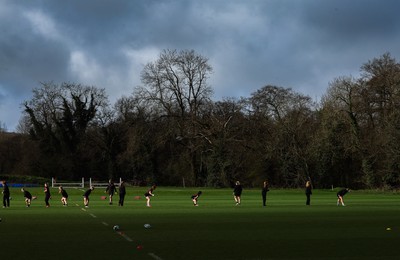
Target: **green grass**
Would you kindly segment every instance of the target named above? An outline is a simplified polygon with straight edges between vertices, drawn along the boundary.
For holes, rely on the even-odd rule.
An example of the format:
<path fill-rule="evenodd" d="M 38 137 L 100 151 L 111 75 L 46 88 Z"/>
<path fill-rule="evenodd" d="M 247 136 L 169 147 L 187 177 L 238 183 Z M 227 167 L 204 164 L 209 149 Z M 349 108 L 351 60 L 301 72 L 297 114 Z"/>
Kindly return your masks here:
<path fill-rule="evenodd" d="M 268 195 L 267 207 L 261 207 L 261 190 L 244 190 L 241 206 L 234 206 L 231 189 L 202 189 L 203 193 L 199 200 L 199 207 L 193 207 L 190 196 L 199 189 L 167 188 L 159 187 L 155 192 L 156 196 L 152 198 L 152 208 L 146 208 L 143 195 L 147 188 L 129 188 L 124 207 L 117 207 L 118 196 L 114 197 L 114 206 L 99 198 L 104 195 L 104 189 L 97 189 L 91 194 L 90 209 L 82 210 L 82 190 L 68 189 L 70 195 L 68 207 L 63 207 L 56 189 L 52 190 L 51 208 L 45 208 L 41 189 L 30 188 L 31 193 L 40 197 L 32 203 L 30 209 L 25 207 L 22 194 L 18 189 L 11 189 L 11 208 L 0 209 L 0 242 L 2 259 L 181 259 L 356 259 L 397 259 L 400 242 L 400 198 L 398 194 L 366 191 L 354 191 L 345 196 L 346 207 L 336 207 L 336 193 L 328 190 L 314 190 L 310 206 L 305 206 L 305 196 L 303 190 L 271 190 Z M 122 233 L 114 232 L 112 228 L 115 224 L 120 225 Z M 152 229 L 146 229 L 142 226 L 146 223 L 151 223 Z M 141 196 L 141 200 L 135 200 L 133 196 Z M 141 245 L 144 249 L 136 250 L 137 245 Z"/>

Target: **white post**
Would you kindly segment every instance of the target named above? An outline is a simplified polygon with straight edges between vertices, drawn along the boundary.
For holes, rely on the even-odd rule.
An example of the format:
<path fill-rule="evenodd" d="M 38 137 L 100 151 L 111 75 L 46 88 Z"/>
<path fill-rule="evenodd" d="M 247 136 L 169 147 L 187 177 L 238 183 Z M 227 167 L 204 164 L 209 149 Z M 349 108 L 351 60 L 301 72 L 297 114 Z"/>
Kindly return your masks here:
<path fill-rule="evenodd" d="M 89 188 L 92 187 L 92 179 L 90 177 L 89 182 Z"/>
<path fill-rule="evenodd" d="M 52 177 L 52 186 L 54 189 L 55 180 L 54 182 L 54 177 Z"/>
<path fill-rule="evenodd" d="M 122 178 L 120 176 L 119 182 L 119 186 L 121 186 L 122 180 Z"/>
<path fill-rule="evenodd" d="M 84 177 L 82 177 L 82 186 L 80 187 L 84 188 Z"/>

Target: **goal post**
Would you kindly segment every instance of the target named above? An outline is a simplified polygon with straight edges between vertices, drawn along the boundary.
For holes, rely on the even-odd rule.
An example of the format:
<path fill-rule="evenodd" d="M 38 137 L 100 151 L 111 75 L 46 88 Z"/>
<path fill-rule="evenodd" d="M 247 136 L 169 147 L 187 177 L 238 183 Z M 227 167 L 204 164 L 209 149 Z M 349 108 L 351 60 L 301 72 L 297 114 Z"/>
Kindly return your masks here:
<path fill-rule="evenodd" d="M 107 182 L 97 182 L 92 180 L 92 178 L 89 178 L 89 187 L 107 187 L 109 183 Z M 115 185 L 119 186 L 122 182 L 122 178 L 119 178 L 119 182 L 114 182 Z"/>
<path fill-rule="evenodd" d="M 63 182 L 57 182 L 56 178 L 52 177 L 52 188 L 58 188 L 59 186 L 63 186 L 65 188 L 84 188 L 84 178 L 83 176 L 80 182 L 79 181 Z"/>

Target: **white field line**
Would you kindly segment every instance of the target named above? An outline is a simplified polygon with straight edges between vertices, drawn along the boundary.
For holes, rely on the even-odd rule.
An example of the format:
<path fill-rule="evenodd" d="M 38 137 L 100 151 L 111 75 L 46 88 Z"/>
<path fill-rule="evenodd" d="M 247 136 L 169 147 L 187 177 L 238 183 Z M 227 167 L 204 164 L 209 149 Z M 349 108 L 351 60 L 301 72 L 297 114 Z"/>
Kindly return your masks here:
<path fill-rule="evenodd" d="M 132 239 L 128 236 L 121 232 L 118 232 L 119 235 L 123 237 L 123 238 L 129 242 L 133 242 L 133 239 Z M 153 253 L 148 253 L 149 256 L 156 260 L 163 260 L 162 258 L 158 256 Z M 109 224 L 105 222 L 103 222 L 101 223 L 105 226 L 109 226 Z M 88 214 L 94 218 L 96 218 L 98 217 L 93 214 Z M 82 208 L 81 209 L 81 210 L 86 212 L 86 209 Z M 76 206 L 79 206 L 77 203 Z"/>
<path fill-rule="evenodd" d="M 149 256 L 157 260 L 163 260 L 163 259 L 153 253 L 148 253 Z"/>
<path fill-rule="evenodd" d="M 133 242 L 133 240 L 128 236 L 121 232 L 118 232 L 118 234 L 122 236 L 124 238 L 129 242 Z"/>
<path fill-rule="evenodd" d="M 78 207 L 79 207 L 79 204 L 74 204 Z"/>

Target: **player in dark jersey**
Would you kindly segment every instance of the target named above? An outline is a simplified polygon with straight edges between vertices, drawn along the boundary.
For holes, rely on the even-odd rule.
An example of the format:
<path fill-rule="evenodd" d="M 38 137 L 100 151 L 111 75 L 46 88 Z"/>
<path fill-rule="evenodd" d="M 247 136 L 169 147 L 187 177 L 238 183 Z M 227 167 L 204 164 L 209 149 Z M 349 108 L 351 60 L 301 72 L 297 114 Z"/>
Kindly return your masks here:
<path fill-rule="evenodd" d="M 26 207 L 30 207 L 31 203 L 33 197 L 32 197 L 31 193 L 23 188 L 21 188 L 21 192 L 23 192 L 23 197 L 24 195 Z"/>
<path fill-rule="evenodd" d="M 147 207 L 151 207 L 150 202 L 150 198 L 155 195 L 153 193 L 153 192 L 156 188 L 156 185 L 153 185 L 144 195 L 147 201 Z"/>
<path fill-rule="evenodd" d="M 262 196 L 263 204 L 264 208 L 266 206 L 267 194 L 268 190 L 269 192 L 269 187 L 268 182 L 266 179 L 263 183 L 262 192 Z"/>
<path fill-rule="evenodd" d="M 86 191 L 83 195 L 84 205 L 87 209 L 89 206 L 89 197 L 91 193 L 94 189 L 94 187 L 92 186 L 87 190 Z"/>
<path fill-rule="evenodd" d="M 50 207 L 49 201 L 51 197 L 50 190 L 48 183 L 45 183 L 44 186 L 45 199 L 45 203 L 47 208 Z"/>
<path fill-rule="evenodd" d="M 126 193 L 125 183 L 122 180 L 119 187 L 119 206 L 123 206 L 124 202 L 124 200 Z"/>
<path fill-rule="evenodd" d="M 63 205 L 64 206 L 68 206 L 68 194 L 65 189 L 61 186 L 59 186 L 59 193 L 61 193 L 61 201 Z"/>
<path fill-rule="evenodd" d="M 350 193 L 350 189 L 348 188 L 344 188 L 346 189 L 343 189 L 338 192 L 337 193 L 338 200 L 337 201 L 337 205 L 338 207 L 341 203 L 342 206 L 345 206 L 343 198 L 349 191 Z"/>
<path fill-rule="evenodd" d="M 268 186 L 268 182 L 266 179 L 263 183 L 263 186 L 261 190 L 261 196 L 263 199 L 263 205 L 264 207 L 267 206 L 267 194 L 269 190 Z"/>
<path fill-rule="evenodd" d="M 241 203 L 242 186 L 241 185 L 239 181 L 236 181 L 235 186 L 233 191 L 234 199 L 236 203 L 236 205 L 240 205 Z"/>
<path fill-rule="evenodd" d="M 191 196 L 191 198 L 194 204 L 194 206 L 198 206 L 198 199 L 202 193 L 202 191 L 199 191 L 199 192 Z"/>
<path fill-rule="evenodd" d="M 310 203 L 312 192 L 312 186 L 310 181 L 307 181 L 306 184 L 305 192 L 306 196 L 306 205 L 310 205 Z"/>
<path fill-rule="evenodd" d="M 3 198 L 3 208 L 10 207 L 10 193 L 9 188 L 6 181 L 4 179 L 2 182 L 3 190 L 2 189 Z"/>
<path fill-rule="evenodd" d="M 112 180 L 109 180 L 109 182 L 105 192 L 109 195 L 109 204 L 112 205 L 113 200 L 113 196 L 116 192 L 116 188 L 115 185 Z"/>

